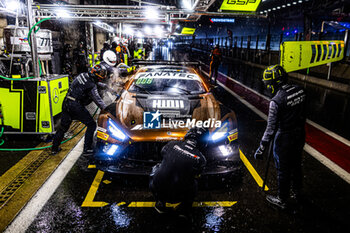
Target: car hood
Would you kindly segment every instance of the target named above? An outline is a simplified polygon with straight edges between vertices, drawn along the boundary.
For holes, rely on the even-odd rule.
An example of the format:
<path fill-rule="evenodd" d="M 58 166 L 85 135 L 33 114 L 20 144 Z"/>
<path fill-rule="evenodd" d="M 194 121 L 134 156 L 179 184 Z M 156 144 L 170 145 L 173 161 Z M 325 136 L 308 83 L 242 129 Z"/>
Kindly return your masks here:
<path fill-rule="evenodd" d="M 182 139 L 188 130 L 187 128 L 175 128 L 163 127 L 159 129 L 143 129 L 143 120 L 144 112 L 154 112 L 159 111 L 162 115 L 162 121 L 177 120 L 182 120 L 193 119 L 205 121 L 209 119 L 213 120 L 221 120 L 220 107 L 218 102 L 211 93 L 207 93 L 198 95 L 179 95 L 175 96 L 163 95 L 154 95 L 134 93 L 124 91 L 121 97 L 116 103 L 116 120 L 126 132 L 130 138 L 137 141 L 144 140 L 146 136 L 150 141 L 159 140 L 169 140 Z"/>

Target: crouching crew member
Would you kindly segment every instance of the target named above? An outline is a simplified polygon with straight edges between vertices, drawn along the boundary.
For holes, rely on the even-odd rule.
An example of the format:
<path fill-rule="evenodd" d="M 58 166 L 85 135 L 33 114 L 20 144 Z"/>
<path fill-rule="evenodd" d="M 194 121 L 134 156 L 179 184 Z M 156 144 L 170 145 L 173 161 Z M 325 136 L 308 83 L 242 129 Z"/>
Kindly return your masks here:
<path fill-rule="evenodd" d="M 301 189 L 302 181 L 301 162 L 302 164 L 302 153 L 305 142 L 305 124 L 306 118 L 305 111 L 306 95 L 303 89 L 296 85 L 287 84 L 287 74 L 281 66 L 277 65 L 268 67 L 264 72 L 263 81 L 274 96 L 270 101 L 268 118 L 267 123 L 267 127 L 261 140 L 260 145 L 254 156 L 257 159 L 262 159 L 263 154 L 272 139 L 273 141 L 273 153 L 278 177 L 278 196 L 268 195 L 266 198 L 270 203 L 285 210 L 287 201 L 290 196 L 290 188 L 295 193 L 294 197 L 299 198 Z"/>
<path fill-rule="evenodd" d="M 89 69 L 88 73 L 82 73 L 75 78 L 70 87 L 62 107 L 62 114 L 60 126 L 55 135 L 53 140 L 52 151 L 53 155 L 57 154 L 61 149 L 59 146 L 63 139 L 64 135 L 68 130 L 73 119 L 74 120 L 79 120 L 88 127 L 85 134 L 84 149 L 84 154 L 92 154 L 93 150 L 92 146 L 93 142 L 93 135 L 96 128 L 96 122 L 85 107 L 87 105 L 94 101 L 99 108 L 106 111 L 106 105 L 100 96 L 96 84 L 109 78 L 110 72 L 110 67 L 104 62 Z"/>
<path fill-rule="evenodd" d="M 206 132 L 206 130 L 199 128 L 192 128 L 186 135 L 184 141 L 171 141 L 164 146 L 161 152 L 162 158 L 162 162 L 153 167 L 152 173 L 150 177 L 150 188 L 156 200 L 156 204 L 155 209 L 160 213 L 166 212 L 166 202 L 171 203 L 176 203 L 181 202 L 178 208 L 180 215 L 183 216 L 188 217 L 190 213 L 193 201 L 197 192 L 197 179 L 200 175 L 206 163 L 206 159 L 198 148 L 203 148 L 203 136 Z"/>

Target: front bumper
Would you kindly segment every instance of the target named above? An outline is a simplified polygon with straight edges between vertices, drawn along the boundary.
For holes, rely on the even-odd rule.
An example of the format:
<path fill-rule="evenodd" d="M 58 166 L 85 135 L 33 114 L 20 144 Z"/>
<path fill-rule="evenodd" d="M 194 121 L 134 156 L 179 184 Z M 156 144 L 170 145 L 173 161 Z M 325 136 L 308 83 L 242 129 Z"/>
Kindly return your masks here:
<path fill-rule="evenodd" d="M 141 175 L 149 175 L 151 172 L 154 165 L 161 162 L 161 157 L 160 153 L 162 148 L 167 142 L 139 142 L 131 144 L 127 146 L 120 146 L 113 156 L 106 154 L 104 148 L 111 146 L 103 142 L 98 142 L 96 152 L 94 156 L 95 162 L 97 169 L 107 172 L 120 174 Z M 238 143 L 230 143 L 232 144 L 220 145 L 212 145 L 207 147 L 204 155 L 207 160 L 207 164 L 202 174 L 203 175 L 219 175 L 240 172 L 242 165 L 239 155 L 239 150 Z M 219 148 L 221 146 L 226 146 L 225 155 L 222 154 L 223 147 Z"/>

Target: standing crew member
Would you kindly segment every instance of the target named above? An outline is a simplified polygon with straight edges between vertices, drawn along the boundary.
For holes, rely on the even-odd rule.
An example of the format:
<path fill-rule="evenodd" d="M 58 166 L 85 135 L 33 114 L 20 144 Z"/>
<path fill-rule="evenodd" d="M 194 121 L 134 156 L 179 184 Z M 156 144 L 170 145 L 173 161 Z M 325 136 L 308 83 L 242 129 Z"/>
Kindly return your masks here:
<path fill-rule="evenodd" d="M 164 146 L 161 152 L 162 158 L 162 162 L 153 167 L 150 182 L 150 188 L 156 200 L 156 210 L 160 213 L 166 212 L 166 202 L 173 203 L 181 202 L 179 208 L 183 215 L 187 217 L 191 210 L 192 204 L 197 192 L 197 182 L 196 178 L 198 178 L 206 163 L 206 159 L 198 149 L 201 148 L 201 140 L 206 131 L 202 128 L 192 128 L 186 135 L 184 141 L 171 141 Z"/>
<path fill-rule="evenodd" d="M 75 78 L 70 87 L 66 97 L 63 103 L 62 110 L 61 124 L 54 137 L 52 148 L 52 155 L 56 154 L 61 150 L 59 146 L 63 139 L 64 135 L 68 130 L 73 119 L 74 120 L 79 120 L 88 127 L 85 134 L 84 149 L 84 154 L 92 154 L 93 150 L 92 146 L 93 142 L 93 137 L 96 127 L 96 122 L 85 107 L 87 105 L 94 101 L 100 109 L 107 110 L 106 105 L 98 93 L 97 84 L 98 82 L 106 80 L 109 76 L 110 71 L 108 65 L 104 63 L 102 63 L 89 69 L 88 73 L 82 73 Z"/>
<path fill-rule="evenodd" d="M 77 74 L 84 73 L 82 72 L 87 72 L 88 68 L 88 61 L 85 48 L 84 47 L 84 42 L 82 41 L 80 41 L 77 48 L 75 50 L 74 48 L 73 54 L 74 62 L 76 66 L 77 72 Z"/>
<path fill-rule="evenodd" d="M 272 139 L 274 140 L 273 151 L 278 179 L 278 196 L 267 195 L 266 199 L 272 204 L 282 209 L 286 209 L 286 202 L 289 197 L 291 187 L 297 200 L 300 196 L 302 181 L 301 166 L 302 152 L 305 142 L 305 125 L 306 117 L 305 113 L 306 103 L 306 95 L 303 89 L 296 85 L 287 84 L 287 74 L 281 66 L 277 65 L 269 67 L 264 71 L 263 78 L 264 83 L 274 96 L 270 102 L 268 118 L 267 123 L 267 127 L 261 140 L 260 145 L 254 156 L 257 159 L 262 159 L 263 154 Z"/>
<path fill-rule="evenodd" d="M 107 41 L 103 44 L 103 47 L 100 52 L 100 61 L 103 61 L 103 57 L 104 53 L 105 52 L 109 50 L 110 50 L 110 46 Z"/>
<path fill-rule="evenodd" d="M 222 55 L 218 43 L 212 51 L 210 55 L 211 59 L 210 68 L 210 76 L 209 78 L 211 83 L 213 75 L 215 76 L 214 79 L 214 84 L 217 85 L 218 68 L 219 68 L 222 59 Z"/>

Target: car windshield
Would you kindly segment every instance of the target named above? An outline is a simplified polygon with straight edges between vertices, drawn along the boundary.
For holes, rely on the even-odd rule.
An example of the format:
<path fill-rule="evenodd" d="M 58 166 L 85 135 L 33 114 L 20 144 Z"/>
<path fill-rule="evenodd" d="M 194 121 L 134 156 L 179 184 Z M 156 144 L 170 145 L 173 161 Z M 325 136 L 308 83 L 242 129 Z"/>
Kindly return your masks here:
<path fill-rule="evenodd" d="M 161 94 L 180 95 L 178 94 L 185 95 L 189 95 L 200 94 L 205 93 L 205 89 L 201 81 L 197 78 L 188 78 L 186 73 L 185 77 L 160 77 L 152 76 L 154 77 L 146 76 L 140 76 L 134 80 L 133 84 L 130 86 L 129 91 L 132 92 L 151 94 Z M 194 77 L 197 76 L 190 74 Z"/>

